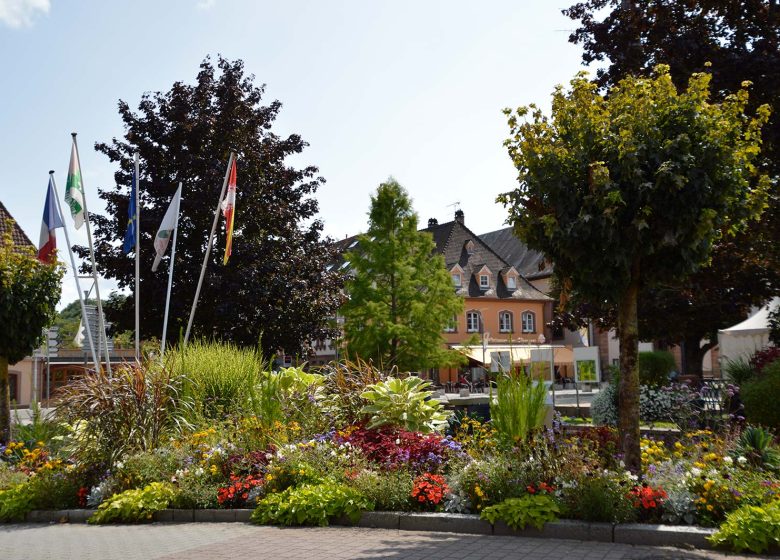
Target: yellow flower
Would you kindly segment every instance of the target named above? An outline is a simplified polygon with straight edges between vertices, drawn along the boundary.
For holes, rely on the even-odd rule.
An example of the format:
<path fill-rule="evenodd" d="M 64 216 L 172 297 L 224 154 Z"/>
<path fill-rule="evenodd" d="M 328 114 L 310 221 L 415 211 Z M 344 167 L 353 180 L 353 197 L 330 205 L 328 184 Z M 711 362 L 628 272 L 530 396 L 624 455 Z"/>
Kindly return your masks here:
<path fill-rule="evenodd" d="M 270 481 L 274 478 L 272 474 L 271 475 L 270 473 L 265 476 L 266 481 Z"/>
<path fill-rule="evenodd" d="M 713 511 L 714 508 L 713 505 L 709 504 L 711 505 L 707 505 L 706 509 L 709 511 Z"/>
<path fill-rule="evenodd" d="M 298 474 L 300 475 L 304 475 L 305 473 L 304 469 L 300 469 Z"/>
<path fill-rule="evenodd" d="M 218 473 L 218 469 L 216 465 L 211 465 L 209 469 L 209 470 L 212 475 L 216 475 Z"/>

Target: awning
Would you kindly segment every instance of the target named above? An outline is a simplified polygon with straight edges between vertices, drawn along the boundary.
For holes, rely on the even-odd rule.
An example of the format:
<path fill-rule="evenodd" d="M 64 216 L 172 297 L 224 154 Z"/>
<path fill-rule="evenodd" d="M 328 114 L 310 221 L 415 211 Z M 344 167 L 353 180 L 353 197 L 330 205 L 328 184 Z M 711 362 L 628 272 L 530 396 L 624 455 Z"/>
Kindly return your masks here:
<path fill-rule="evenodd" d="M 531 363 L 531 350 L 553 351 L 554 364 L 573 364 L 573 353 L 570 347 L 555 345 L 488 345 L 484 352 L 484 363 L 483 360 L 483 349 L 481 345 L 466 346 L 462 345 L 453 345 L 452 349 L 456 350 L 464 354 L 474 361 L 489 367 L 492 362 L 492 353 L 509 352 L 513 363 L 517 365 Z"/>

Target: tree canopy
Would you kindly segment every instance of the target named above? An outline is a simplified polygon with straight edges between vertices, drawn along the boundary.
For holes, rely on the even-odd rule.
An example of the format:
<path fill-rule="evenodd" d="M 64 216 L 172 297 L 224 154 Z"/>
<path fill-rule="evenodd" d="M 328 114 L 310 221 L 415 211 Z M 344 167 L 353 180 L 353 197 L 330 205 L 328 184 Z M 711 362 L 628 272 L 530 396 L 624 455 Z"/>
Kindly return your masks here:
<path fill-rule="evenodd" d="M 718 104 L 709 103 L 710 76 L 706 72 L 692 75 L 686 90 L 678 92 L 665 66 L 659 66 L 652 78 L 628 77 L 617 83 L 605 98 L 583 72 L 572 80 L 569 92 L 558 86 L 553 96 L 552 115 L 547 118 L 536 105 L 507 112 L 511 134 L 506 144 L 518 172 L 519 188 L 498 198 L 509 208 L 509 220 L 519 237 L 533 249 L 543 252 L 555 263 L 555 273 L 565 293 L 573 290 L 588 299 L 615 305 L 620 342 L 620 431 L 627 464 L 634 469 L 639 467 L 639 436 L 637 350 L 637 304 L 639 289 L 693 273 L 708 260 L 713 243 L 724 230 L 737 231 L 748 220 L 757 218 L 763 209 L 770 180 L 757 169 L 761 129 L 770 111 L 762 105 L 754 118 L 745 115 L 749 92 L 744 87 Z"/>
<path fill-rule="evenodd" d="M 38 260 L 32 247 L 21 247 L 14 244 L 8 227 L 8 232 L 0 238 L 0 322 L 3 326 L 2 335 L 0 339 L 0 443 L 5 444 L 10 440 L 10 421 L 9 364 L 14 364 L 32 353 L 33 349 L 41 342 L 43 329 L 51 325 L 55 315 L 55 309 L 60 297 L 61 282 L 63 271 L 58 264 L 42 262 Z"/>
<path fill-rule="evenodd" d="M 418 217 L 406 192 L 395 180 L 390 179 L 378 187 L 376 195 L 371 196 L 368 233 L 359 236 L 357 247 L 345 255 L 353 275 L 347 282 L 348 300 L 341 311 L 345 318 L 344 330 L 349 354 L 372 361 L 386 369 L 396 367 L 405 372 L 456 363 L 461 358 L 444 347 L 443 330 L 463 308 L 463 300 L 456 294 L 442 256 L 435 254 L 435 244 L 430 233 L 418 231 Z"/>
<path fill-rule="evenodd" d="M 169 326 L 169 342 L 176 341 L 187 322 L 230 150 L 238 153 L 235 228 L 232 255 L 226 267 L 221 264 L 225 241 L 224 222 L 221 218 L 215 247 L 211 255 L 193 327 L 193 336 L 215 337 L 244 345 L 256 345 L 260 339 L 265 353 L 298 353 L 308 341 L 335 335 L 328 322 L 342 302 L 340 273 L 324 271 L 332 255 L 331 243 L 323 238 L 315 192 L 324 181 L 314 166 L 295 168 L 287 162 L 288 158 L 301 153 L 307 144 L 296 133 L 282 138 L 271 129 L 281 108 L 279 100 L 263 105 L 264 86 L 254 86 L 254 76 L 245 74 L 242 60 L 230 61 L 220 57 L 215 65 L 208 57 L 202 63 L 194 85 L 176 81 L 168 92 L 145 93 L 135 113 L 124 100 L 119 102 L 119 112 L 125 128 L 124 138 L 96 144 L 96 149 L 117 164 L 116 185 L 99 190 L 108 214 L 94 216 L 97 264 L 102 274 L 117 281 L 120 289 L 134 290 L 134 260 L 123 253 L 120 241 L 125 234 L 134 151 L 140 153 L 141 337 L 160 337 L 165 303 L 167 266 L 161 266 L 157 273 L 150 271 L 154 256 L 152 241 L 179 182 L 184 183 Z M 134 328 L 133 296 L 106 310 L 118 331 Z M 170 261 L 170 249 L 163 262 Z M 80 256 L 88 254 L 81 246 Z"/>
<path fill-rule="evenodd" d="M 768 193 L 768 206 L 760 221 L 753 222 L 735 236 L 724 235 L 716 240 L 710 263 L 683 281 L 643 290 L 640 296 L 640 334 L 643 339 L 683 344 L 686 373 L 701 374 L 703 353 L 716 343 L 718 330 L 743 320 L 752 306 L 759 305 L 780 292 L 780 190 L 777 185 L 780 174 L 780 7 L 775 1 L 755 0 L 739 3 L 710 0 L 695 2 L 636 2 L 621 0 L 588 0 L 574 5 L 563 12 L 581 25 L 570 37 L 570 42 L 583 45 L 583 62 L 609 61 L 597 74 L 597 83 L 607 90 L 628 74 L 648 74 L 659 61 L 669 65 L 672 79 L 678 87 L 684 86 L 692 72 L 707 70 L 712 76 L 712 96 L 719 101 L 747 81 L 751 81 L 748 111 L 766 103 L 773 111 L 762 130 L 762 159 L 758 163 L 774 181 Z M 595 302 L 578 302 L 575 297 L 566 308 L 562 319 L 598 318 L 606 326 L 614 325 L 614 313 Z M 699 341 L 706 338 L 710 341 L 703 346 Z"/>

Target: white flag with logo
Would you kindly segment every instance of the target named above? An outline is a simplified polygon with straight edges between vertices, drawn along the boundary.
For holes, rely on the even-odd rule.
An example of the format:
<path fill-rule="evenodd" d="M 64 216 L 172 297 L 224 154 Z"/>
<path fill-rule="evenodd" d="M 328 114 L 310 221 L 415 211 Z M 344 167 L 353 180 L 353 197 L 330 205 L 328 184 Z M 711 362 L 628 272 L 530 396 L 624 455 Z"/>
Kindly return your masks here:
<path fill-rule="evenodd" d="M 166 251 L 175 228 L 177 224 L 177 218 L 179 211 L 181 192 L 181 185 L 177 190 L 168 208 L 154 240 L 154 246 L 157 254 L 151 271 L 156 271 L 162 258 Z"/>

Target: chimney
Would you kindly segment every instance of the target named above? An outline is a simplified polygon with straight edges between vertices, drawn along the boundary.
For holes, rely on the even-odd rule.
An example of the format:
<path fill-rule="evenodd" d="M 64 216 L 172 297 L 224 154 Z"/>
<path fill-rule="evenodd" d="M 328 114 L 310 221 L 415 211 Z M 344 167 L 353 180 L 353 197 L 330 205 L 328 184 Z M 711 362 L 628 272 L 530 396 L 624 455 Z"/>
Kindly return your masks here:
<path fill-rule="evenodd" d="M 430 228 L 434 227 L 438 225 L 438 220 L 435 218 L 429 218 L 428 223 L 428 228 Z"/>
<path fill-rule="evenodd" d="M 462 224 L 465 224 L 464 216 L 464 212 L 460 209 L 455 212 L 455 221 L 456 221 Z"/>

